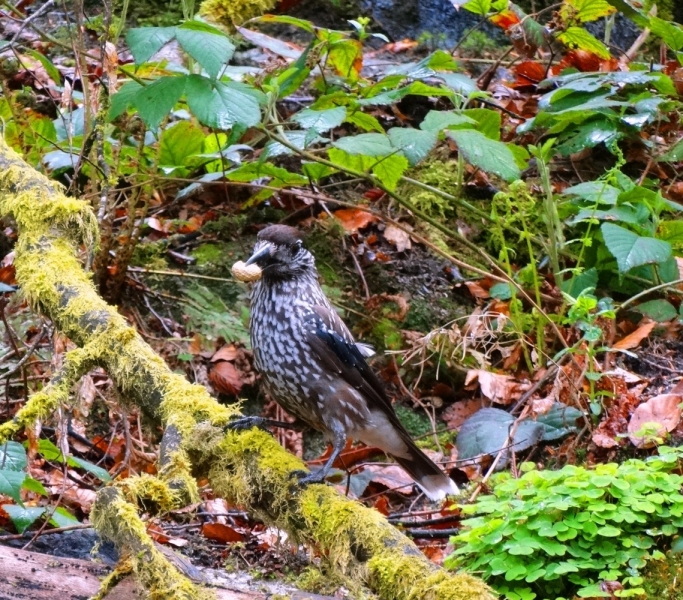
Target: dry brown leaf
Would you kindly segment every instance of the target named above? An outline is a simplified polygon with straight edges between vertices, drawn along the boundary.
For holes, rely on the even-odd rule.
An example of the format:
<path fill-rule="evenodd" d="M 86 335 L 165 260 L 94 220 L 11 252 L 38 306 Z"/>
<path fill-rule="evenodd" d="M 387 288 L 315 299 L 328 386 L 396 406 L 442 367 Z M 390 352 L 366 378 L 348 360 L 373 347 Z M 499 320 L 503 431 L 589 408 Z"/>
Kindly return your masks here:
<path fill-rule="evenodd" d="M 614 344 L 612 348 L 619 350 L 625 350 L 637 347 L 643 340 L 647 338 L 655 326 L 656 324 L 653 320 L 640 326 L 633 332 Z"/>
<path fill-rule="evenodd" d="M 482 408 L 482 399 L 472 399 L 454 403 L 445 410 L 442 415 L 442 419 L 446 422 L 449 429 L 458 430 L 467 418 Z"/>
<path fill-rule="evenodd" d="M 217 391 L 229 395 L 238 395 L 243 385 L 243 381 L 239 372 L 231 362 L 221 361 L 213 365 L 208 375 L 209 379 Z"/>
<path fill-rule="evenodd" d="M 595 445 L 604 448 L 612 448 L 617 446 L 618 444 L 617 440 L 613 437 L 602 432 L 596 429 L 592 436 L 592 440 Z"/>
<path fill-rule="evenodd" d="M 488 290 L 484 288 L 481 284 L 473 281 L 466 281 L 465 284 L 472 296 L 479 299 L 486 299 L 490 298 L 490 294 Z"/>
<path fill-rule="evenodd" d="M 232 344 L 222 346 L 210 359 L 211 362 L 224 361 L 232 362 L 237 358 L 238 354 L 238 349 Z"/>
<path fill-rule="evenodd" d="M 350 233 L 355 233 L 359 230 L 367 227 L 372 223 L 376 221 L 377 217 L 366 211 L 356 208 L 351 209 L 342 209 L 338 210 L 334 213 L 334 217 L 339 220 L 346 231 Z"/>
<path fill-rule="evenodd" d="M 205 523 L 202 527 L 201 532 L 206 538 L 224 543 L 240 542 L 244 540 L 244 535 L 227 525 L 220 523 Z"/>
<path fill-rule="evenodd" d="M 210 514 L 215 521 L 223 524 L 227 524 L 228 503 L 222 498 L 215 498 L 217 499 L 206 500 L 202 505 L 203 512 Z"/>
<path fill-rule="evenodd" d="M 468 385 L 476 379 L 478 380 L 480 389 L 483 395 L 494 402 L 501 404 L 508 404 L 520 396 L 520 395 L 528 386 L 515 381 L 511 376 L 493 373 L 482 369 L 473 369 L 468 371 L 466 378 L 465 385 Z"/>
<path fill-rule="evenodd" d="M 663 437 L 667 432 L 671 432 L 679 424 L 681 417 L 681 404 L 683 397 L 677 394 L 661 394 L 650 399 L 636 408 L 632 415 L 628 425 L 629 438 L 634 445 L 640 448 L 651 447 L 655 445 L 653 437 Z"/>
<path fill-rule="evenodd" d="M 534 399 L 531 403 L 531 408 L 532 412 L 535 416 L 542 415 L 546 414 L 553 406 L 556 402 L 556 398 L 551 395 L 543 398 Z"/>
<path fill-rule="evenodd" d="M 385 229 L 383 233 L 386 240 L 395 246 L 398 252 L 402 252 L 406 250 L 411 249 L 412 245 L 409 232 L 390 224 Z"/>

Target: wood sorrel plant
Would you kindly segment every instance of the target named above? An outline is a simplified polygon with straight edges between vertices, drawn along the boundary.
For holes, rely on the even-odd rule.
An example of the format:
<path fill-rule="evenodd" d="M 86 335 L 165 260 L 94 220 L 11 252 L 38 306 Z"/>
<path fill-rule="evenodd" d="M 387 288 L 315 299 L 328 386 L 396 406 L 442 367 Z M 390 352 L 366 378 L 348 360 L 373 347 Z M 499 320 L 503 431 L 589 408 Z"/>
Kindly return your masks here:
<path fill-rule="evenodd" d="M 562 600 L 575 597 L 610 597 L 600 588 L 603 582 L 618 582 L 622 588 L 613 593 L 619 598 L 643 595 L 641 571 L 648 560 L 664 558 L 663 551 L 671 547 L 672 538 L 683 528 L 683 476 L 672 472 L 677 469 L 683 456 L 683 448 L 660 447 L 658 456 L 643 460 L 629 460 L 622 464 L 603 464 L 591 469 L 569 465 L 558 471 L 538 471 L 531 462 L 521 465 L 526 472 L 519 480 L 506 473 L 495 475 L 492 494 L 478 497 L 475 504 L 462 506 L 463 513 L 475 516 L 464 521 L 464 532 L 451 539 L 457 548 L 445 563 L 450 568 L 460 568 L 479 575 L 509 600 Z"/>

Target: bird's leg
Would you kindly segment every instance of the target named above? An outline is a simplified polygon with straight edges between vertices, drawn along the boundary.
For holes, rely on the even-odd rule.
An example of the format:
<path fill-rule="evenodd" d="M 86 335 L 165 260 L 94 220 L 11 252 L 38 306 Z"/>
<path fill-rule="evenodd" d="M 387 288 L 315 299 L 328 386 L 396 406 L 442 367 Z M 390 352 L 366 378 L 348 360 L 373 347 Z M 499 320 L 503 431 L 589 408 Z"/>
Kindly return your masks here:
<path fill-rule="evenodd" d="M 297 477 L 299 486 L 305 486 L 312 483 L 323 483 L 332 468 L 334 463 L 346 445 L 347 437 L 345 431 L 340 425 L 333 429 L 333 448 L 330 456 L 322 468 L 312 473 L 308 473 L 298 470 L 291 473 L 291 477 Z"/>
<path fill-rule="evenodd" d="M 302 431 L 306 429 L 306 425 L 300 422 L 296 422 L 292 423 L 270 419 L 258 416 L 245 416 L 233 420 L 228 423 L 225 428 L 226 430 L 241 431 L 256 427 L 265 430 L 270 427 L 276 427 L 285 429 L 289 429 L 297 431 Z"/>

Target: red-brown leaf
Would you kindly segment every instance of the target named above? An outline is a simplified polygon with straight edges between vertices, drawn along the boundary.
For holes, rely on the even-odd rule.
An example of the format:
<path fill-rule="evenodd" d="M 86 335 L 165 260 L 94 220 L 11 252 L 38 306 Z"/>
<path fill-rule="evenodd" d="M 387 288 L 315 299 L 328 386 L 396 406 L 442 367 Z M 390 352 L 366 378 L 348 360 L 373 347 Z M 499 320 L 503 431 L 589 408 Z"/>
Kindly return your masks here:
<path fill-rule="evenodd" d="M 220 392 L 229 395 L 238 395 L 243 385 L 243 381 L 239 372 L 232 363 L 225 361 L 221 361 L 214 364 L 209 374 L 209 379 L 216 389 Z"/>

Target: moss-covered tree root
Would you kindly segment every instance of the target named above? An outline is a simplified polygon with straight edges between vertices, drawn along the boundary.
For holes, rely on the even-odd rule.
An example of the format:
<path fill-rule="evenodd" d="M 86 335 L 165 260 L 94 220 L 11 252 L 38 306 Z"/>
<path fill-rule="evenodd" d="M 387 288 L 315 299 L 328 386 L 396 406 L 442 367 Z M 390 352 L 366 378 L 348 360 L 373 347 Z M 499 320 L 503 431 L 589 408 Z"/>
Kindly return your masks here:
<path fill-rule="evenodd" d="M 482 581 L 464 574 L 449 574 L 431 564 L 410 541 L 374 511 L 345 498 L 326 486 L 314 485 L 302 491 L 292 487 L 291 471 L 304 467 L 300 461 L 282 449 L 270 435 L 257 430 L 224 433 L 224 426 L 237 412 L 216 403 L 201 386 L 193 385 L 170 371 L 165 364 L 112 307 L 101 299 L 78 261 L 79 250 L 92 251 L 97 241 L 97 227 L 92 211 L 85 202 L 66 197 L 58 186 L 31 168 L 0 140 L 0 215 L 14 217 L 19 231 L 15 257 L 16 275 L 24 295 L 34 307 L 52 319 L 58 329 L 81 347 L 69 356 L 65 372 L 31 400 L 15 421 L 0 427 L 0 443 L 36 419 L 42 419 L 68 398 L 69 384 L 87 368 L 101 365 L 109 374 L 125 400 L 165 426 L 159 477 L 144 477 L 120 482 L 99 492 L 92 519 L 97 531 L 116 542 L 151 598 L 207 598 L 210 592 L 193 587 L 154 547 L 138 515 L 136 503 L 151 500 L 161 510 L 198 497 L 195 475 L 207 475 L 216 493 L 244 506 L 247 510 L 298 539 L 321 549 L 339 574 L 359 578 L 386 600 L 487 600 L 496 597 Z"/>

